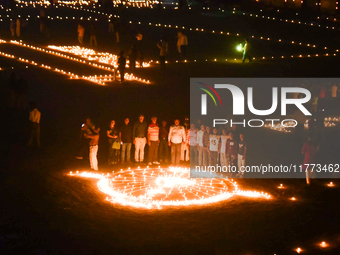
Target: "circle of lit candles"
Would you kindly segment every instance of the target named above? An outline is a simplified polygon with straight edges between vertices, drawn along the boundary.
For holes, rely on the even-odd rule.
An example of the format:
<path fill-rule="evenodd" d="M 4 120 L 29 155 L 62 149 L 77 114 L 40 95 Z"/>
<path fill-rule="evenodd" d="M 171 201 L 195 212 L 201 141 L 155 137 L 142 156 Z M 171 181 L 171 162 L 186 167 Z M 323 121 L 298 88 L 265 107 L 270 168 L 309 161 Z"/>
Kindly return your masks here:
<path fill-rule="evenodd" d="M 189 168 L 173 167 L 166 169 L 159 167 L 155 168 L 138 168 L 131 170 L 131 168 L 110 173 L 103 174 L 90 172 L 79 172 L 75 174 L 70 173 L 71 176 L 76 176 L 88 178 L 95 178 L 99 179 L 97 186 L 100 191 L 110 196 L 109 201 L 115 203 L 148 209 L 155 208 L 161 209 L 162 206 L 176 206 L 199 205 L 213 203 L 228 199 L 233 196 L 243 196 L 253 198 L 271 199 L 271 196 L 263 192 L 240 190 L 236 182 L 232 179 L 222 179 L 218 178 L 208 179 L 204 178 L 190 179 L 190 172 Z M 171 198 L 171 195 L 180 195 L 181 200 Z M 153 199 L 157 195 L 162 195 L 163 199 Z M 228 187 L 225 183 L 229 183 L 232 192 L 228 192 Z M 137 195 L 141 192 L 145 192 L 145 195 Z"/>

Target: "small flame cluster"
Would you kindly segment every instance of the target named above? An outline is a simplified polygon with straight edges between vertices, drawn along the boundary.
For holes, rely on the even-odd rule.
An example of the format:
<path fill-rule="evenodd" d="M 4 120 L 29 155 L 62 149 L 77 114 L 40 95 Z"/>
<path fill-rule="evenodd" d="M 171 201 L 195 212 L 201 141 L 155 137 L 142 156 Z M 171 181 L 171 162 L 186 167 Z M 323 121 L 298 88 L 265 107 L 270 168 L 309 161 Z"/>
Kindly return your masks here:
<path fill-rule="evenodd" d="M 334 122 L 339 122 L 340 118 L 338 117 L 328 117 L 324 118 L 324 127 L 335 127 L 336 125 L 336 123 Z M 309 128 L 309 120 L 306 120 L 305 125 L 304 123 L 304 128 L 307 129 Z"/>
<path fill-rule="evenodd" d="M 293 121 L 289 121 L 288 123 L 287 121 L 285 125 L 280 124 L 282 123 L 275 124 L 271 123 L 273 124 L 265 124 L 264 126 L 265 128 L 269 128 L 273 130 L 281 132 L 289 133 L 292 131 L 286 128 L 292 128 L 294 127 L 296 123 Z"/>

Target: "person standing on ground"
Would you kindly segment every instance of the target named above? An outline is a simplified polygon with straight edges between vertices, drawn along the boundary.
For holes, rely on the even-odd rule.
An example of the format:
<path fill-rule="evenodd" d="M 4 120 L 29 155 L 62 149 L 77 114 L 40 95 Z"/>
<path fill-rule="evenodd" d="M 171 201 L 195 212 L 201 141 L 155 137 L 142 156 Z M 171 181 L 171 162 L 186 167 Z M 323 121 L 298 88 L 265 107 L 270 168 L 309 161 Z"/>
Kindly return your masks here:
<path fill-rule="evenodd" d="M 138 57 L 138 51 L 135 44 L 134 44 L 130 50 L 129 55 L 129 65 L 131 69 L 135 69 L 136 67 L 136 61 Z"/>
<path fill-rule="evenodd" d="M 96 26 L 95 28 L 94 24 L 92 24 L 91 27 L 90 43 L 91 47 L 93 44 L 92 42 L 94 42 L 94 45 L 97 46 L 97 35 Z"/>
<path fill-rule="evenodd" d="M 161 41 L 157 43 L 157 46 L 160 50 L 160 68 L 161 70 L 165 70 L 165 64 L 166 58 L 168 54 L 168 42 L 167 42 L 164 40 L 159 40 Z"/>
<path fill-rule="evenodd" d="M 168 161 L 169 152 L 168 147 L 169 147 L 168 142 L 168 136 L 169 130 L 167 127 L 167 123 L 164 119 L 161 126 L 160 129 L 159 137 L 160 141 L 159 149 L 160 161 L 161 162 L 165 161 L 163 162 L 167 163 Z"/>
<path fill-rule="evenodd" d="M 189 153 L 190 155 L 189 148 L 189 144 L 187 143 L 184 144 L 182 144 L 181 151 L 181 160 L 184 161 L 189 161 L 190 159 Z M 184 124 L 185 131 L 186 135 L 189 129 L 190 129 L 190 125 L 189 118 L 187 117 L 185 117 Z"/>
<path fill-rule="evenodd" d="M 88 140 L 85 136 L 85 134 L 92 135 L 95 133 L 95 126 L 90 118 L 86 118 L 85 123 L 83 123 L 81 127 L 80 140 L 80 148 L 76 158 L 81 160 L 83 159 L 85 154 L 88 154 L 87 149 L 88 151 L 89 138 Z"/>
<path fill-rule="evenodd" d="M 229 163 L 232 168 L 234 166 L 237 167 L 237 162 L 238 148 L 237 143 L 234 139 L 234 135 L 233 133 L 229 133 L 229 140 L 227 141 L 226 152 L 228 154 L 229 158 Z M 232 173 L 229 174 L 232 175 Z"/>
<path fill-rule="evenodd" d="M 306 174 L 306 182 L 308 186 L 310 184 L 310 180 L 311 176 L 313 179 L 315 176 L 315 169 L 313 172 L 313 166 L 309 165 L 311 164 L 315 164 L 316 160 L 316 155 L 319 148 L 318 147 L 317 143 L 313 141 L 313 134 L 310 134 L 308 137 L 308 141 L 303 144 L 302 153 L 303 155 L 304 153 L 304 161 L 302 167 Z"/>
<path fill-rule="evenodd" d="M 238 144 L 238 177 L 242 178 L 244 174 L 244 169 L 240 169 L 245 167 L 246 158 L 247 148 L 247 144 L 245 140 L 244 139 L 244 134 L 241 133 L 240 136 L 240 140 Z"/>
<path fill-rule="evenodd" d="M 248 57 L 249 61 L 249 62 L 253 62 L 252 61 L 249 51 L 250 53 L 250 45 L 247 39 L 245 39 L 243 47 L 243 55 L 242 62 L 243 64 Z"/>
<path fill-rule="evenodd" d="M 182 31 L 178 31 L 177 42 L 177 47 L 178 51 L 183 57 L 186 56 L 187 50 L 188 41 L 187 37 Z"/>
<path fill-rule="evenodd" d="M 130 158 L 131 154 L 132 134 L 132 127 L 130 123 L 129 118 L 125 118 L 124 123 L 121 128 L 119 134 L 120 142 L 122 145 L 121 164 L 124 164 L 125 162 L 125 155 L 126 157 L 126 161 L 129 165 L 131 163 Z"/>
<path fill-rule="evenodd" d="M 30 136 L 28 144 L 28 146 L 32 146 L 35 139 L 36 142 L 36 145 L 39 149 L 40 147 L 40 124 L 41 114 L 39 110 L 38 112 L 37 105 L 35 102 L 31 102 L 30 105 L 31 111 L 29 117 L 30 125 L 31 133 L 30 131 Z"/>
<path fill-rule="evenodd" d="M 180 120 L 176 118 L 174 122 L 176 124 L 171 126 L 169 131 L 168 140 L 169 146 L 171 146 L 171 164 L 174 166 L 179 166 L 181 154 L 181 149 L 182 143 L 185 143 L 186 137 L 185 130 L 183 126 L 179 125 L 180 124 Z"/>
<path fill-rule="evenodd" d="M 112 21 L 109 21 L 109 33 L 114 33 L 114 25 Z"/>
<path fill-rule="evenodd" d="M 151 118 L 152 123 L 149 126 L 147 131 L 149 150 L 148 159 L 149 165 L 156 164 L 160 164 L 158 161 L 158 148 L 160 140 L 159 139 L 159 127 L 157 123 L 157 116 L 156 118 L 155 116 Z"/>
<path fill-rule="evenodd" d="M 20 37 L 21 29 L 21 21 L 19 17 L 18 17 L 16 21 L 16 36 L 19 37 Z"/>
<path fill-rule="evenodd" d="M 133 142 L 135 146 L 135 161 L 138 165 L 138 163 L 142 163 L 144 160 L 144 149 L 147 142 L 147 137 L 146 139 L 148 126 L 146 122 L 145 120 L 144 122 L 144 115 L 142 114 L 140 115 L 139 116 L 139 120 L 134 124 L 133 129 L 133 134 L 132 136 L 134 140 Z"/>
<path fill-rule="evenodd" d="M 229 163 L 228 156 L 226 153 L 226 148 L 229 137 L 225 128 L 223 128 L 222 131 L 221 140 L 220 157 L 220 164 L 222 168 L 225 167 L 227 167 Z"/>
<path fill-rule="evenodd" d="M 15 37 L 16 24 L 14 20 L 15 19 L 11 19 L 10 24 L 10 29 L 12 38 L 13 37 Z"/>
<path fill-rule="evenodd" d="M 109 146 L 109 152 L 108 163 L 111 164 L 117 164 L 119 159 L 120 145 L 119 138 L 119 134 L 118 130 L 115 125 L 115 120 L 111 120 L 110 125 L 107 131 L 108 142 Z"/>
<path fill-rule="evenodd" d="M 144 58 L 144 54 L 142 52 L 138 52 L 140 53 L 139 56 L 139 67 L 142 68 L 143 68 Z"/>
<path fill-rule="evenodd" d="M 120 34 L 121 26 L 119 21 L 117 20 L 119 19 L 114 19 L 113 25 L 114 27 L 114 31 L 116 39 L 116 43 L 119 43 L 120 41 Z"/>
<path fill-rule="evenodd" d="M 210 165 L 216 167 L 217 165 L 218 154 L 220 151 L 220 136 L 218 135 L 217 134 L 218 131 L 217 128 L 214 128 L 213 130 L 213 134 L 209 135 L 209 143 Z"/>
<path fill-rule="evenodd" d="M 125 74 L 126 58 L 124 56 L 124 51 L 122 51 L 121 50 L 120 55 L 118 59 L 118 69 L 120 73 L 121 81 L 122 82 L 124 82 Z"/>
<path fill-rule="evenodd" d="M 209 166 L 210 164 L 210 157 L 209 144 L 210 128 L 211 127 L 207 126 L 205 127 L 205 131 L 203 135 L 203 148 L 204 146 L 203 155 L 203 166 Z"/>
<path fill-rule="evenodd" d="M 91 139 L 89 143 L 89 157 L 91 170 L 95 170 L 98 171 L 98 158 L 97 160 L 98 144 L 100 135 L 99 134 L 100 129 L 99 127 L 92 130 L 95 132 L 92 134 L 88 134 L 86 133 L 84 134 L 85 138 L 89 138 Z"/>
<path fill-rule="evenodd" d="M 205 132 L 205 127 L 206 126 L 202 125 L 199 127 L 201 128 L 197 133 L 197 142 L 198 158 L 198 164 L 199 166 L 203 166 L 204 162 L 203 157 L 204 153 L 203 136 Z"/>
<path fill-rule="evenodd" d="M 190 148 L 190 163 L 192 166 L 196 166 L 198 164 L 198 160 L 197 139 L 197 131 L 194 124 L 192 123 L 189 130 L 187 132 L 187 144 L 189 144 Z"/>
<path fill-rule="evenodd" d="M 83 41 L 85 29 L 82 23 L 80 21 L 78 24 L 78 30 L 77 28 L 78 36 L 78 41 L 82 46 L 83 42 Z"/>

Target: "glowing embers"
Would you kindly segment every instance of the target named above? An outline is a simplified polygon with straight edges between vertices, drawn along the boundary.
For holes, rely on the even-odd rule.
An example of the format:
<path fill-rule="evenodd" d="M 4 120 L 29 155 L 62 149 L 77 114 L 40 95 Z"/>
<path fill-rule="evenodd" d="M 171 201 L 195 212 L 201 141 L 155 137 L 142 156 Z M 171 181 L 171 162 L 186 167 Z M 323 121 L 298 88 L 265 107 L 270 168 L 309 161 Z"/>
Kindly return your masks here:
<path fill-rule="evenodd" d="M 234 196 L 241 196 L 255 198 L 269 199 L 272 197 L 266 193 L 253 191 L 244 191 L 239 189 L 235 181 L 227 179 L 190 178 L 189 172 L 189 168 L 147 168 L 141 169 L 129 169 L 116 171 L 110 174 L 101 174 L 88 172 L 76 173 L 69 172 L 71 176 L 75 176 L 99 179 L 97 186 L 99 190 L 108 195 L 107 200 L 113 203 L 118 203 L 122 205 L 145 208 L 161 208 L 165 206 L 178 206 L 201 205 L 219 202 L 230 198 Z"/>

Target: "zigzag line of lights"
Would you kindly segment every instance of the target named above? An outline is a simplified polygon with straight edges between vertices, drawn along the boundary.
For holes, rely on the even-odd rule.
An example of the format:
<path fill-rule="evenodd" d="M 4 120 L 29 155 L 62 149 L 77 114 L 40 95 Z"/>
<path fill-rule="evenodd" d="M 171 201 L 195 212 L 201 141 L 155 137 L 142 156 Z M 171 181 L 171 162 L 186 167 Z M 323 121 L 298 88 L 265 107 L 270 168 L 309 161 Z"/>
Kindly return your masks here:
<path fill-rule="evenodd" d="M 186 29 L 190 31 L 201 32 L 206 32 L 216 34 L 231 36 L 242 36 L 240 35 L 242 34 L 238 33 L 233 34 L 229 32 L 223 31 L 208 30 L 203 28 L 191 28 L 193 27 L 186 28 L 185 26 L 177 25 L 170 25 L 158 23 L 144 22 L 151 26 L 169 28 L 181 29 L 185 30 Z M 296 41 L 284 40 L 280 39 L 274 40 L 270 38 L 262 36 L 254 36 L 253 34 L 252 39 L 269 40 L 281 43 L 283 42 L 301 46 L 312 47 L 319 47 L 321 46 L 316 46 L 316 44 L 310 43 L 294 42 Z M 121 18 L 117 15 L 108 14 L 103 12 L 88 9 L 84 8 L 81 8 L 81 10 L 89 12 L 96 13 L 100 15 L 108 16 L 109 20 L 108 20 L 110 23 L 110 17 Z M 135 24 L 142 25 L 142 22 L 138 21 L 134 21 L 134 22 Z M 129 21 L 130 25 L 131 23 L 132 25 L 133 21 Z M 323 49 L 327 49 L 326 45 Z M 73 7 L 66 6 L 66 7 L 71 8 Z"/>
<path fill-rule="evenodd" d="M 198 32 L 205 32 L 209 33 L 216 34 L 231 36 L 238 36 L 236 37 L 243 36 L 239 33 L 232 34 L 229 32 L 221 31 L 209 30 L 201 28 L 186 28 L 185 26 L 173 25 L 169 25 L 158 23 L 153 23 L 149 22 L 148 25 L 151 26 L 168 28 L 183 29 L 183 30 L 188 29 L 191 31 Z M 293 41 L 284 40 L 280 39 L 272 39 L 268 37 L 251 35 L 252 40 L 253 39 L 263 40 L 281 43 L 287 43 L 300 46 L 309 47 L 314 47 L 312 48 L 321 47 L 310 43 L 305 43 Z M 72 18 L 67 16 L 63 17 L 58 15 L 58 16 L 53 17 L 49 16 L 45 17 L 52 20 L 56 19 L 59 20 L 77 19 L 73 16 Z M 134 23 L 142 26 L 142 22 L 138 21 L 129 21 L 130 24 Z M 93 19 L 94 21 L 98 21 L 98 19 L 90 16 L 86 19 L 89 21 Z M 110 14 L 108 21 L 110 22 L 110 18 L 113 16 L 114 17 L 119 18 L 119 16 Z M 84 17 L 80 17 L 79 19 L 84 21 Z M 103 14 L 100 12 L 97 13 L 103 15 L 109 15 L 107 14 Z M 322 47 L 322 48 L 326 50 L 328 48 L 326 47 Z M 35 17 L 40 18 L 39 14 Z M 19 19 L 22 15 L 18 15 Z M 30 20 L 27 17 L 26 20 Z M 9 18 L 10 18 L 8 14 L 7 16 Z"/>
<path fill-rule="evenodd" d="M 78 75 L 74 73 L 57 68 L 52 68 L 51 66 L 44 64 L 39 64 L 35 61 L 22 58 L 18 57 L 18 61 L 23 62 L 27 64 L 37 66 L 45 69 L 52 70 L 59 73 L 67 76 L 71 79 L 81 79 L 101 85 L 105 85 L 105 82 L 113 81 L 113 75 L 104 75 L 84 76 Z M 132 74 L 125 73 L 124 78 L 127 80 L 132 80 L 140 82 L 149 83 L 151 82 L 136 77 Z M 0 52 L 0 56 L 8 57 L 13 59 L 16 58 L 14 55 L 8 54 L 4 52 Z"/>
<path fill-rule="evenodd" d="M 60 46 L 60 48 L 57 46 L 48 46 L 57 49 L 68 49 L 67 53 L 68 52 L 76 55 L 80 55 L 85 58 L 107 64 L 113 64 L 115 68 L 118 66 L 116 62 L 117 60 L 117 56 L 112 54 L 106 53 L 97 53 L 93 50 L 76 46 Z M 23 42 L 13 41 L 12 39 L 11 43 L 17 45 L 39 51 L 49 54 L 75 61 L 80 63 L 85 64 L 108 71 L 113 72 L 114 70 L 113 68 L 107 67 L 90 62 L 76 58 L 72 57 L 52 51 L 46 50 L 42 48 L 22 43 Z M 76 75 L 70 72 L 65 72 L 56 68 L 55 70 L 65 74 L 70 74 L 70 78 L 74 79 L 78 79 L 80 77 L 83 79 L 103 85 L 105 85 L 105 81 L 113 81 L 113 75 L 104 75 L 84 76 Z M 150 81 L 145 79 L 139 78 L 132 74 L 125 73 L 124 78 L 127 80 L 132 80 L 145 83 L 150 83 Z M 101 55 L 101 57 L 94 57 L 90 55 Z M 145 63 L 144 67 L 149 67 L 149 63 Z M 77 52 L 78 47 L 80 52 Z M 112 63 L 108 61 L 113 61 Z M 116 72 L 119 73 L 119 71 Z"/>
<path fill-rule="evenodd" d="M 140 208 L 150 209 L 155 208 L 160 209 L 166 206 L 179 206 L 202 205 L 223 201 L 235 196 L 241 196 L 253 198 L 272 199 L 268 193 L 253 191 L 246 191 L 239 189 L 237 183 L 231 179 L 221 179 L 194 178 L 190 179 L 189 168 L 171 168 L 166 169 L 160 168 L 146 168 L 142 169 L 139 167 L 136 169 L 127 169 L 104 174 L 89 172 L 70 172 L 69 175 L 73 176 L 99 179 L 97 186 L 99 190 L 109 196 L 105 199 L 110 202 Z M 231 193 L 227 190 L 232 187 Z"/>
<path fill-rule="evenodd" d="M 22 58 L 18 58 L 18 60 L 27 64 L 38 66 L 45 69 L 52 70 L 59 73 L 67 76 L 71 79 L 82 79 L 91 82 L 101 85 L 105 85 L 106 84 L 99 79 L 96 79 L 92 77 L 82 76 L 77 75 L 71 72 L 66 71 L 61 69 L 56 68 L 52 68 L 51 66 L 44 64 L 38 64 L 37 62 Z"/>
<path fill-rule="evenodd" d="M 100 63 L 105 64 L 112 66 L 118 67 L 117 60 L 118 62 L 118 56 L 116 55 L 105 52 L 97 52 L 92 49 L 76 46 L 57 46 L 49 45 L 48 48 L 49 48 L 60 51 L 65 52 L 79 56 L 80 56 L 85 59 L 91 60 L 92 61 L 96 61 Z M 146 62 L 143 62 L 142 65 L 145 68 L 150 67 L 150 63 Z M 136 67 L 141 67 L 139 62 L 136 62 Z M 127 67 L 129 67 L 129 60 L 127 60 L 126 68 Z"/>
<path fill-rule="evenodd" d="M 333 54 L 325 53 L 327 54 L 302 55 L 301 54 L 296 56 L 292 55 L 288 56 L 283 56 L 277 57 L 271 56 L 264 56 L 258 59 L 268 59 L 273 58 L 271 59 L 278 58 L 289 58 L 300 57 L 298 58 L 306 57 L 310 57 L 329 56 L 336 56 L 336 54 L 331 55 Z M 291 44 L 298 45 L 315 48 L 317 46 L 315 45 L 298 43 L 294 41 L 290 41 L 289 43 Z M 170 28 L 173 27 L 173 26 L 170 25 L 154 24 L 154 26 L 162 26 Z M 259 37 L 259 38 L 252 36 L 252 38 L 256 39 L 267 40 L 272 40 L 269 38 Z M 230 33 L 222 31 L 221 30 L 220 34 L 223 34 L 230 35 Z M 204 31 L 204 29 L 202 29 L 196 28 L 195 31 Z M 106 14 L 99 12 L 97 13 L 103 15 L 108 15 L 106 12 Z M 277 42 L 283 42 L 282 39 L 278 39 Z M 174 27 L 175 28 L 181 28 L 180 26 L 174 26 Z M 137 22 L 137 24 L 141 25 L 141 22 Z M 89 11 L 93 12 L 93 10 L 88 10 L 87 8 L 87 11 Z M 62 19 L 62 17 L 56 16 L 60 19 Z M 118 17 L 119 19 L 119 16 L 114 15 L 114 17 Z M 211 33 L 215 33 L 214 29 Z M 218 60 L 214 59 L 213 61 L 215 62 Z M 327 50 L 327 47 L 322 48 Z M 340 51 L 337 48 L 336 52 Z M 182 61 L 185 62 L 189 62 L 186 60 Z M 181 62 L 177 60 L 176 60 L 175 62 Z M 112 13 L 111 15 L 108 17 L 112 17 Z M 150 26 L 153 23 L 149 23 Z M 237 37 L 240 34 L 236 34 Z M 229 61 L 227 60 L 222 60 L 225 61 Z M 183 26 L 182 29 L 185 28 Z M 65 18 L 68 19 L 68 17 Z M 72 18 L 75 19 L 75 17 Z M 129 22 L 132 23 L 132 21 Z M 206 61 L 208 61 L 207 58 Z M 193 61 L 196 62 L 196 60 Z M 86 10 L 85 8 L 84 11 Z M 233 59 L 236 60 L 238 59 Z"/>

